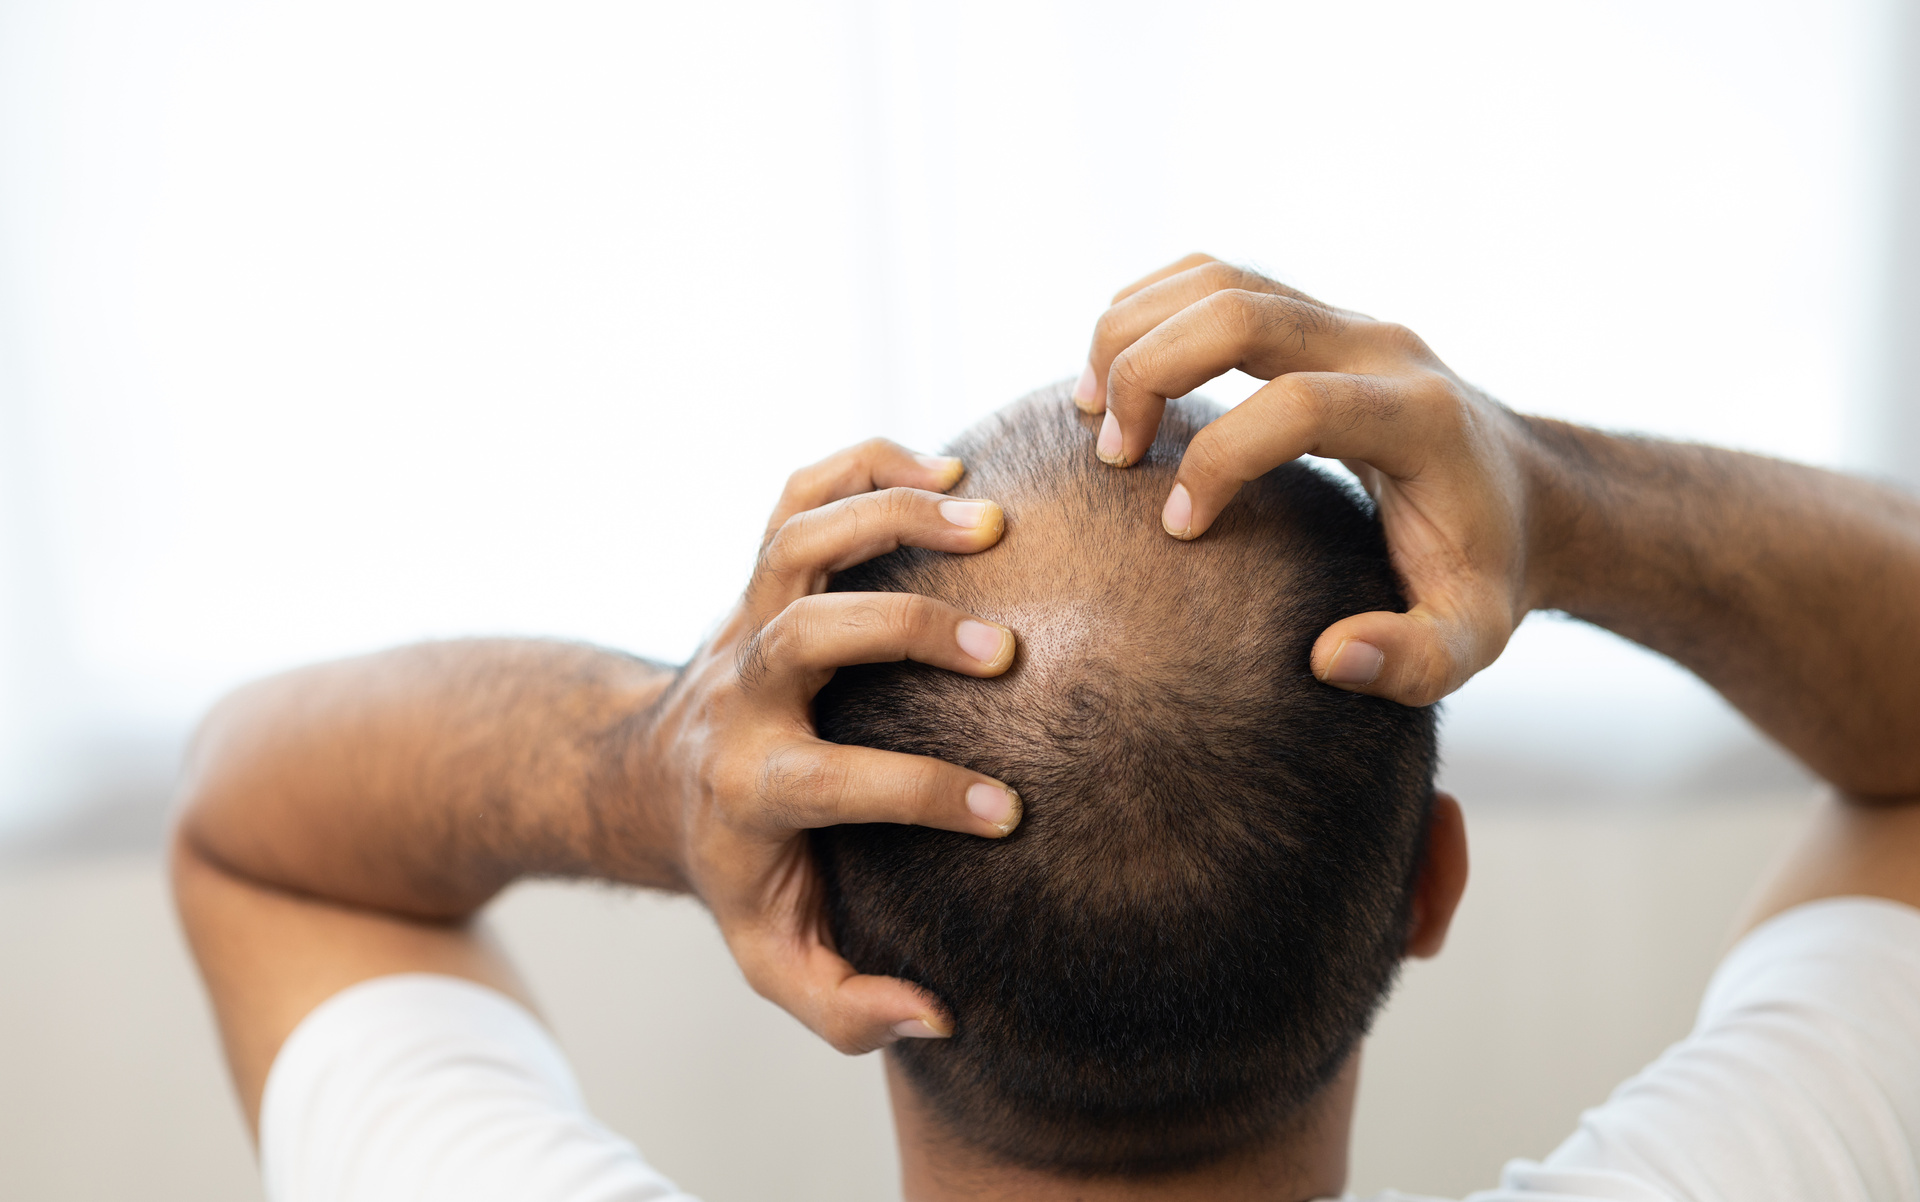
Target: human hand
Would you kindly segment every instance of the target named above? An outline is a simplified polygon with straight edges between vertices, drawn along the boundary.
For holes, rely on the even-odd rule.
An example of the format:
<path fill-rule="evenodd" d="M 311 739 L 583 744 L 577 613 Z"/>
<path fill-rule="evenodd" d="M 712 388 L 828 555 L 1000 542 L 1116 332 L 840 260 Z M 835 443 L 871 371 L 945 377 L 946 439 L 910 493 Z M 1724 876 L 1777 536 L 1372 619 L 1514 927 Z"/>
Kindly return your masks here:
<path fill-rule="evenodd" d="M 1193 437 L 1161 515 L 1167 532 L 1181 539 L 1200 538 L 1244 483 L 1304 454 L 1339 458 L 1377 502 L 1393 563 L 1408 593 L 1408 613 L 1369 612 L 1338 621 L 1319 636 L 1311 655 L 1312 670 L 1325 683 L 1414 705 L 1435 703 L 1494 660 L 1531 606 L 1525 541 L 1528 507 L 1525 428 L 1513 414 L 1461 380 L 1415 335 L 1404 327 L 1339 310 L 1253 272 L 1193 254 L 1123 289 L 1097 323 L 1087 368 L 1072 395 L 1083 411 L 1106 414 L 1096 445 L 1100 459 L 1120 468 L 1138 461 L 1155 438 L 1165 404 L 1234 367 L 1269 383 Z"/>
<path fill-rule="evenodd" d="M 994 779 L 933 759 L 832 744 L 816 737 L 810 701 L 839 666 L 910 659 L 978 677 L 998 676 L 1012 663 L 1016 644 L 1012 631 L 921 595 L 824 593 L 830 574 L 908 544 L 957 554 L 977 552 L 999 541 L 1005 518 L 994 502 L 942 498 L 965 470 L 958 460 L 918 456 L 876 439 L 794 474 L 768 526 L 758 564 L 741 601 L 662 698 L 652 727 L 654 788 L 675 831 L 681 874 L 709 907 L 750 984 L 844 1052 L 861 1053 L 901 1038 L 949 1035 L 950 1019 L 927 993 L 898 979 L 858 974 L 829 944 L 807 829 L 849 823 L 888 822 L 924 825 L 991 838 L 1010 833 L 1022 816 L 1018 795 Z"/>

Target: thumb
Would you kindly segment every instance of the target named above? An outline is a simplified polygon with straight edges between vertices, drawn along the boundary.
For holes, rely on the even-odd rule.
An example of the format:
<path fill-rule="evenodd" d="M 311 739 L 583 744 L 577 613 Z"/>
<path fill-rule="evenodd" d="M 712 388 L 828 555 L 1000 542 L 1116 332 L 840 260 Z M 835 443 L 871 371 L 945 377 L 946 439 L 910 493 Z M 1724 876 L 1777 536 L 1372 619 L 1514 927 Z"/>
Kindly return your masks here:
<path fill-rule="evenodd" d="M 1512 620 L 1498 607 L 1477 606 L 1470 609 L 1455 609 L 1421 603 L 1405 613 L 1378 611 L 1351 616 L 1328 627 L 1315 642 L 1310 661 L 1313 674 L 1325 684 L 1418 707 L 1430 705 L 1449 695 L 1499 655 L 1512 631 Z"/>
<path fill-rule="evenodd" d="M 943 1007 L 922 989 L 898 978 L 855 974 L 841 983 L 821 1013 L 822 1033 L 833 1046 L 851 1055 L 886 1046 L 902 1038 L 948 1038 L 954 1027 Z"/>
<path fill-rule="evenodd" d="M 788 1012 L 842 1053 L 855 1056 L 890 1044 L 901 1038 L 944 1038 L 952 1034 L 953 1022 L 938 1000 L 922 988 L 897 978 L 862 974 L 818 938 L 798 938 L 761 928 L 730 929 L 722 922 L 723 935 L 751 988 Z"/>

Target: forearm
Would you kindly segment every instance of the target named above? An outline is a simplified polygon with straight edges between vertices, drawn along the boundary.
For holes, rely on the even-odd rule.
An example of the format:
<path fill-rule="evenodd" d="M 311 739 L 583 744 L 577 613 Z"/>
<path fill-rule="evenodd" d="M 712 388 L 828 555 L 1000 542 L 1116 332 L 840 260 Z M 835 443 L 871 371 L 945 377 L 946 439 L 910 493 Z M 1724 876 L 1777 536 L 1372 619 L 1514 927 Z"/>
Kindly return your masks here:
<path fill-rule="evenodd" d="M 233 874 L 284 890 L 415 917 L 458 918 L 471 913 L 514 879 L 531 875 L 590 876 L 661 888 L 682 888 L 658 801 L 646 787 L 645 733 L 654 702 L 672 676 L 666 669 L 605 650 L 561 643 L 498 640 L 426 644 L 303 669 L 247 686 L 222 702 L 206 720 L 190 752 L 180 836 L 194 851 Z"/>
<path fill-rule="evenodd" d="M 1920 795 L 1920 503 L 1895 491 L 1835 473 L 1713 448 L 1609 436 L 1557 422 L 1526 418 L 1536 503 L 1530 516 L 1529 580 L 1533 607 L 1564 610 L 1667 655 L 1708 681 L 1763 730 L 1846 794 L 1865 798 Z"/>

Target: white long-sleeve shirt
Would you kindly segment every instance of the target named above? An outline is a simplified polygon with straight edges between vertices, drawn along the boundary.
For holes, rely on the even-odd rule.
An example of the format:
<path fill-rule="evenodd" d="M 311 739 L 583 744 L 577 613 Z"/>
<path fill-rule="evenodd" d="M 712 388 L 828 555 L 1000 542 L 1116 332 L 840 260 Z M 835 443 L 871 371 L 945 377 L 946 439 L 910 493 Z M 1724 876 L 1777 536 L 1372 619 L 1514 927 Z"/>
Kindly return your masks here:
<path fill-rule="evenodd" d="M 1544 1161 L 1509 1163 L 1497 1188 L 1473 1194 L 1467 1202 L 1920 1202 L 1920 910 L 1881 899 L 1839 897 L 1796 907 L 1755 929 L 1728 954 L 1709 985 L 1694 1031 L 1582 1118 L 1577 1130 Z M 317 1007 L 287 1040 L 270 1071 L 261 1111 L 261 1154 L 269 1199 L 281 1202 L 674 1202 L 689 1197 L 648 1165 L 632 1143 L 600 1126 L 587 1111 L 565 1057 L 538 1020 L 505 995 L 463 979 L 412 973 L 362 982 Z M 1376 1202 L 1412 1197 L 1390 1192 Z"/>

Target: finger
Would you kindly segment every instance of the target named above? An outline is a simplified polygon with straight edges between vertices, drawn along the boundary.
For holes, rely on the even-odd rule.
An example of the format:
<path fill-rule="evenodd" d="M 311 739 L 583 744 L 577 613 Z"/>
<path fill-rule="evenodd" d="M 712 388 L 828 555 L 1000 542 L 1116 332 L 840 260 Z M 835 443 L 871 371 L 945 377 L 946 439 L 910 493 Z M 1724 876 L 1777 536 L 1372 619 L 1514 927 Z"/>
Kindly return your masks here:
<path fill-rule="evenodd" d="M 746 825 L 761 837 L 776 839 L 795 831 L 847 824 L 884 823 L 922 826 L 988 838 L 1002 837 L 1017 829 L 1023 814 L 1021 799 L 1015 790 L 994 778 L 932 758 L 804 739 L 776 748 L 764 757 L 755 793 L 760 804 Z"/>
<path fill-rule="evenodd" d="M 793 514 L 828 504 L 836 500 L 879 489 L 903 487 L 946 493 L 956 484 L 965 470 L 959 459 L 946 456 L 919 455 L 886 439 L 873 439 L 837 453 L 791 475 L 765 531 L 768 538 Z"/>
<path fill-rule="evenodd" d="M 750 686 L 792 690 L 809 700 L 838 667 L 910 660 L 981 678 L 1001 674 L 1011 665 L 1017 646 L 1014 632 L 1000 624 L 985 621 L 947 603 L 914 593 L 818 593 L 794 600 L 742 646 L 743 676 Z"/>
<path fill-rule="evenodd" d="M 1113 360 L 1129 346 L 1171 316 L 1217 291 L 1236 290 L 1275 295 L 1334 311 L 1305 294 L 1249 270 L 1198 255 L 1174 265 L 1192 264 L 1177 273 L 1170 268 L 1123 291 L 1097 322 L 1087 366 L 1072 396 L 1081 410 L 1099 414 L 1108 403 L 1108 373 Z"/>
<path fill-rule="evenodd" d="M 951 1034 L 953 1022 L 942 1006 L 928 992 L 897 978 L 861 974 L 818 938 L 804 938 L 761 926 L 728 933 L 728 944 L 750 985 L 764 997 L 781 1006 L 842 1053 L 856 1056 L 906 1038 L 942 1038 Z"/>
<path fill-rule="evenodd" d="M 1415 604 L 1407 613 L 1371 612 L 1349 617 L 1330 626 L 1316 641 L 1311 657 L 1312 671 L 1324 683 L 1414 706 L 1427 706 L 1450 694 L 1500 655 L 1514 627 L 1509 606 L 1487 589 L 1476 598 L 1448 598 L 1438 603 Z"/>
<path fill-rule="evenodd" d="M 1233 367 L 1265 380 L 1291 372 L 1348 371 L 1370 364 L 1370 347 L 1345 315 L 1284 296 L 1234 289 L 1212 292 L 1163 321 L 1117 355 L 1109 370 L 1107 392 L 1108 418 L 1103 424 L 1097 449 L 1102 460 L 1119 467 L 1137 461 L 1153 441 L 1167 397 L 1182 396 Z"/>
<path fill-rule="evenodd" d="M 890 488 L 848 497 L 791 514 L 768 538 L 747 591 L 748 602 L 759 615 L 775 612 L 803 596 L 823 590 L 830 574 L 907 545 L 960 554 L 979 552 L 997 542 L 1004 530 L 1004 512 L 991 500 L 948 498 L 936 492 L 904 488 Z"/>
<path fill-rule="evenodd" d="M 1128 346 L 1163 321 L 1207 295 L 1220 289 L 1254 284 L 1250 274 L 1205 255 L 1192 255 L 1123 289 L 1097 321 L 1086 367 L 1072 394 L 1075 404 L 1085 412 L 1100 413 L 1107 408 L 1107 378 L 1112 360 Z"/>
<path fill-rule="evenodd" d="M 1195 252 L 1152 272 L 1128 285 L 1113 295 L 1109 304 L 1117 304 L 1147 287 L 1170 277 L 1182 274 L 1200 266 L 1218 261 L 1215 257 L 1204 253 Z"/>
<path fill-rule="evenodd" d="M 1424 406 L 1414 403 L 1401 383 L 1379 377 L 1321 373 L 1293 373 L 1278 377 L 1199 431 L 1188 445 L 1162 515 L 1163 525 L 1173 536 L 1189 540 L 1204 533 L 1244 483 L 1304 454 L 1363 461 L 1401 479 L 1417 475 L 1434 447 L 1429 431 L 1431 417 Z"/>
<path fill-rule="evenodd" d="M 1150 286 L 1177 275 L 1211 264 L 1230 267 L 1241 282 L 1229 286 L 1250 288 L 1288 296 L 1325 307 L 1324 303 L 1298 290 L 1264 275 L 1252 268 L 1234 267 L 1204 253 L 1193 253 L 1144 277 L 1115 294 L 1110 303 L 1117 304 Z"/>

